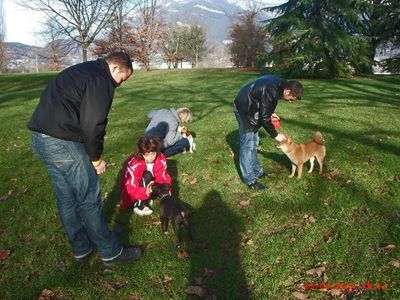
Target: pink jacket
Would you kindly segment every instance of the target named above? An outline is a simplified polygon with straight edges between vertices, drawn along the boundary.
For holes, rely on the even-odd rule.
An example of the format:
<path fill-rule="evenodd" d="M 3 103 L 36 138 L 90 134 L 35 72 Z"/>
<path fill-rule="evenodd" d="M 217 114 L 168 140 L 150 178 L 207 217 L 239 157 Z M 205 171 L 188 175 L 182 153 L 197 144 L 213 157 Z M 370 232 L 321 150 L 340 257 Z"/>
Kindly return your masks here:
<path fill-rule="evenodd" d="M 146 188 L 139 185 L 144 173 L 146 170 L 146 164 L 144 160 L 139 160 L 132 154 L 127 160 L 126 164 L 122 173 L 121 184 L 121 189 L 122 203 L 121 208 L 126 209 L 130 207 L 135 201 L 140 200 L 148 201 L 150 197 L 146 193 Z M 153 170 L 153 174 L 155 183 L 161 184 L 166 183 L 170 185 L 172 181 L 170 176 L 167 171 L 167 161 L 165 157 L 161 152 L 156 157 L 154 163 Z"/>

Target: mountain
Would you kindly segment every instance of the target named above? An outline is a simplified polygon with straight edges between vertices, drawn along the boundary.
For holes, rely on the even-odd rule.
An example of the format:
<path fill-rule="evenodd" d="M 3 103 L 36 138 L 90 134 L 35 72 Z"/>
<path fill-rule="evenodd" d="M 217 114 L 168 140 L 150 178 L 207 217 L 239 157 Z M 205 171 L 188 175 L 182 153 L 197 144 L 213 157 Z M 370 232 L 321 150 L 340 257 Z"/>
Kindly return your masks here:
<path fill-rule="evenodd" d="M 177 22 L 188 23 L 197 23 L 205 27 L 208 35 L 208 39 L 221 43 L 225 40 L 229 39 L 229 34 L 228 36 L 229 29 L 236 17 L 243 11 L 241 7 L 224 0 L 215 1 L 207 0 L 173 0 L 169 1 L 166 1 L 164 8 L 166 14 L 166 18 L 169 23 Z"/>

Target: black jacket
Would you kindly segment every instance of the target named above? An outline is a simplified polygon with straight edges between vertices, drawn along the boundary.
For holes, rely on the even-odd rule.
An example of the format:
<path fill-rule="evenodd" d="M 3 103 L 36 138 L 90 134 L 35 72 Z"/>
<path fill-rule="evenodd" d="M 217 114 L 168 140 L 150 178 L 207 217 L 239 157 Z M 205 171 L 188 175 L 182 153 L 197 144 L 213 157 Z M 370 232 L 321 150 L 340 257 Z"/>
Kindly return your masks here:
<path fill-rule="evenodd" d="M 277 105 L 278 100 L 283 97 L 283 91 L 286 80 L 280 78 L 272 75 L 266 75 L 258 78 L 242 87 L 235 99 L 234 103 L 243 123 L 244 128 L 246 132 L 254 132 L 263 126 L 273 139 L 278 135 L 278 134 L 271 122 L 271 116 L 274 112 Z"/>
<path fill-rule="evenodd" d="M 118 85 L 112 77 L 107 64 L 102 58 L 97 60 L 81 63 L 70 67 L 62 71 L 53 79 L 50 82 L 40 97 L 40 101 L 33 114 L 28 126 L 30 130 L 37 131 L 57 138 L 84 143 L 86 151 L 91 160 L 98 160 L 102 152 L 108 113 L 112 103 L 115 89 Z"/>

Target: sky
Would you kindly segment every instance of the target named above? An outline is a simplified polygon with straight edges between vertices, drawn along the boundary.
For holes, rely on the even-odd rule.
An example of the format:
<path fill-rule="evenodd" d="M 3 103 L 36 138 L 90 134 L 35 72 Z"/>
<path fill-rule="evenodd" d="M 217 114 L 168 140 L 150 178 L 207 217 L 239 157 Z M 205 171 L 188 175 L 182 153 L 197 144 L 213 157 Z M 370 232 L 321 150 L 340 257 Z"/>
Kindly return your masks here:
<path fill-rule="evenodd" d="M 26 9 L 18 5 L 17 1 L 11 0 L 3 0 L 3 6 L 5 19 L 6 31 L 6 35 L 5 42 L 18 42 L 29 45 L 39 45 L 41 44 L 37 37 L 37 32 L 39 32 L 41 27 L 41 23 L 40 22 L 44 19 L 44 15 L 41 13 Z"/>
<path fill-rule="evenodd" d="M 6 31 L 5 42 L 17 42 L 29 45 L 43 46 L 43 42 L 41 42 L 38 33 L 41 29 L 41 23 L 45 18 L 43 13 L 37 12 L 24 8 L 16 3 L 18 2 L 14 0 L 3 0 Z M 259 0 L 269 6 L 278 3 L 286 2 L 282 0 Z M 228 0 L 228 2 L 235 2 L 241 4 L 245 3 L 247 0 Z"/>

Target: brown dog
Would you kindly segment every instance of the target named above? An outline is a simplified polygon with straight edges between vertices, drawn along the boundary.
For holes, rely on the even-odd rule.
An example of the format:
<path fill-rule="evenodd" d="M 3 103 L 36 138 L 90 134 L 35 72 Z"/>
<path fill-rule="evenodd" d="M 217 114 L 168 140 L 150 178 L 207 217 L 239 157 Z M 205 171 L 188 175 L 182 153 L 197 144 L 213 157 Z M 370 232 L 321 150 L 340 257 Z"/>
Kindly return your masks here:
<path fill-rule="evenodd" d="M 179 248 L 181 245 L 181 227 L 185 227 L 188 235 L 190 239 L 192 239 L 192 235 L 190 223 L 190 211 L 185 205 L 185 203 L 174 198 L 170 194 L 169 189 L 167 184 L 154 184 L 152 188 L 153 195 L 154 195 L 160 198 L 159 212 L 162 229 L 165 234 L 169 233 L 168 232 L 168 223 L 170 219 L 172 223 L 175 236 L 174 244 Z"/>
<path fill-rule="evenodd" d="M 193 136 L 190 131 L 188 127 L 179 126 L 178 129 L 182 134 L 182 136 L 188 139 L 190 147 L 189 148 L 189 152 L 192 153 L 195 151 L 196 151 L 196 144 L 195 144 Z"/>
<path fill-rule="evenodd" d="M 323 162 L 326 155 L 326 149 L 322 135 L 320 132 L 316 132 L 313 140 L 306 144 L 298 144 L 294 143 L 290 137 L 286 136 L 287 140 L 280 143 L 276 146 L 279 150 L 280 149 L 288 156 L 292 163 L 292 172 L 289 177 L 291 178 L 295 175 L 296 165 L 298 169 L 298 178 L 301 178 L 303 165 L 306 161 L 310 160 L 310 168 L 308 172 L 310 174 L 313 170 L 315 157 L 320 165 L 319 174 L 322 174 L 323 170 Z"/>

